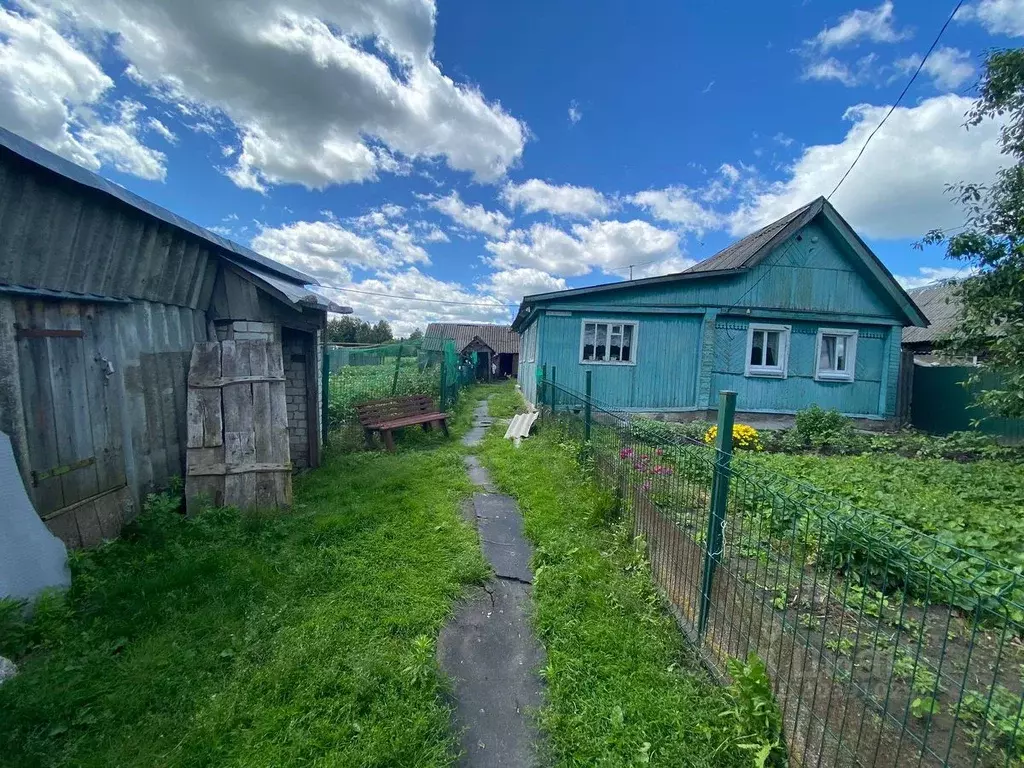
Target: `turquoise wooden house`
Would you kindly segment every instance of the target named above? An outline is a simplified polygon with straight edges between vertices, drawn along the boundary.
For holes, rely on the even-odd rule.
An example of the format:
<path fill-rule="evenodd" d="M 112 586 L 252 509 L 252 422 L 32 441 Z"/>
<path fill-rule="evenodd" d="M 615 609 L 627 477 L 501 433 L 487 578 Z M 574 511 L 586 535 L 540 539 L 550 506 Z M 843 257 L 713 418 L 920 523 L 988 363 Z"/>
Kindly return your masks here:
<path fill-rule="evenodd" d="M 749 414 L 792 414 L 813 404 L 836 409 L 852 417 L 880 421 L 895 415 L 902 328 L 928 325 L 925 316 L 858 235 L 827 200 L 820 197 L 680 274 L 525 296 L 512 328 L 521 334 L 520 379 L 527 400 L 537 402 L 536 373 L 545 365 L 559 384 L 582 391 L 586 371 L 592 371 L 593 397 L 620 410 L 651 414 L 669 421 L 711 416 L 720 389 L 736 390 L 738 411 Z"/>

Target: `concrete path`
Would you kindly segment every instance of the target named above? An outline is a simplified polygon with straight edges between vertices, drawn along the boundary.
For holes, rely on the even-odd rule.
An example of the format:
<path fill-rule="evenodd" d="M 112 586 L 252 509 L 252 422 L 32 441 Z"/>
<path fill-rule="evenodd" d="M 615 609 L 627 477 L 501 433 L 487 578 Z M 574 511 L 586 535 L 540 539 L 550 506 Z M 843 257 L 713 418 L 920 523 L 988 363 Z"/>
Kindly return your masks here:
<path fill-rule="evenodd" d="M 463 753 L 458 765 L 468 768 L 516 767 L 527 768 L 537 765 L 539 737 L 533 715 L 542 703 L 542 688 L 537 673 L 544 663 L 544 653 L 530 626 L 532 572 L 529 566 L 531 547 L 523 536 L 522 519 L 514 499 L 498 493 L 486 470 L 473 455 L 465 458 L 471 480 L 481 489 L 464 511 L 477 525 L 484 554 L 493 566 L 495 577 L 459 606 L 453 619 L 442 632 L 438 644 L 439 664 L 452 681 L 456 721 Z M 474 427 L 462 440 L 466 445 L 478 445 L 491 422 L 485 400 L 475 412 Z"/>

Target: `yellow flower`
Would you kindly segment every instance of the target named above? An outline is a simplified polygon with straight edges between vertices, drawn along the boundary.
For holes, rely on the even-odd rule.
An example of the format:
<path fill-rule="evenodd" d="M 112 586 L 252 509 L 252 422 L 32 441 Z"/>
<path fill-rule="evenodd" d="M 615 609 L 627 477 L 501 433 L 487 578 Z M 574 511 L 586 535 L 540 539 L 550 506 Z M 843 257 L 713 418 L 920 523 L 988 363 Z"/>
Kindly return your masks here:
<path fill-rule="evenodd" d="M 752 450 L 757 451 L 763 450 L 763 445 L 761 444 L 757 430 L 748 425 L 736 423 L 733 427 L 733 445 L 734 449 Z M 707 431 L 704 436 L 704 441 L 708 444 L 715 444 L 717 437 L 717 425 L 712 425 Z"/>

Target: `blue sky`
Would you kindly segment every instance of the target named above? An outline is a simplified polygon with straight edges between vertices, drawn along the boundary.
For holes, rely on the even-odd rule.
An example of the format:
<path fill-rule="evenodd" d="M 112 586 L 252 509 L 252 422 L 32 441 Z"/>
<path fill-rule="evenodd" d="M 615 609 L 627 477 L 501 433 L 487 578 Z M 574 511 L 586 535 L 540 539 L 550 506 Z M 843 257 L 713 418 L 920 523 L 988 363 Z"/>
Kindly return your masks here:
<path fill-rule="evenodd" d="M 0 0 L 0 124 L 52 149 L 197 222 L 314 274 L 367 320 L 388 319 L 401 333 L 434 319 L 505 322 L 521 294 L 627 278 L 678 271 L 752 230 L 831 190 L 900 91 L 954 4 L 903 0 L 855 3 L 841 1 L 582 3 L 397 0 L 222 0 Z M 956 226 L 962 220 L 942 186 L 963 179 L 986 181 L 1001 164 L 994 124 L 967 132 L 962 125 L 985 49 L 1016 45 L 1024 34 L 1024 0 L 977 0 L 965 4 L 906 98 L 832 201 L 907 286 L 956 273 L 939 250 L 916 251 L 911 245 L 930 228 Z"/>

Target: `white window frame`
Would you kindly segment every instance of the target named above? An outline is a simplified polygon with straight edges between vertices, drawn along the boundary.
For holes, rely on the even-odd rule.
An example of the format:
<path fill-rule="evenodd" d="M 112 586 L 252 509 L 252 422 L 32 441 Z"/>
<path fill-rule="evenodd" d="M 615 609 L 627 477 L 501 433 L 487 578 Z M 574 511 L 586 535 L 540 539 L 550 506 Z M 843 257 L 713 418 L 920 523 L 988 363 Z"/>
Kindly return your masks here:
<path fill-rule="evenodd" d="M 833 382 L 855 382 L 856 358 L 858 331 L 854 329 L 820 328 L 817 334 L 815 353 L 815 380 Z M 842 372 L 836 371 L 823 371 L 820 367 L 822 341 L 825 335 L 846 337 L 846 348 L 847 370 Z"/>
<path fill-rule="evenodd" d="M 638 321 L 628 320 L 593 318 L 582 318 L 580 328 L 579 361 L 581 365 L 635 366 L 638 346 L 638 337 L 639 325 Z M 619 325 L 624 326 L 628 325 L 632 327 L 631 349 L 631 359 L 627 361 L 603 360 L 584 360 L 585 332 L 587 324 L 596 324 Z M 610 348 L 610 344 L 606 342 L 606 347 Z M 597 345 L 595 336 L 595 351 Z M 608 336 L 612 335 L 609 329 Z"/>
<path fill-rule="evenodd" d="M 747 341 L 745 359 L 745 375 L 749 377 L 787 378 L 788 372 L 788 363 L 790 343 L 791 326 L 774 324 L 751 323 L 748 327 Z M 752 345 L 754 333 L 759 331 L 772 332 L 779 332 L 779 364 L 775 366 L 755 365 L 751 364 Z M 764 359 L 764 352 L 761 357 Z"/>

